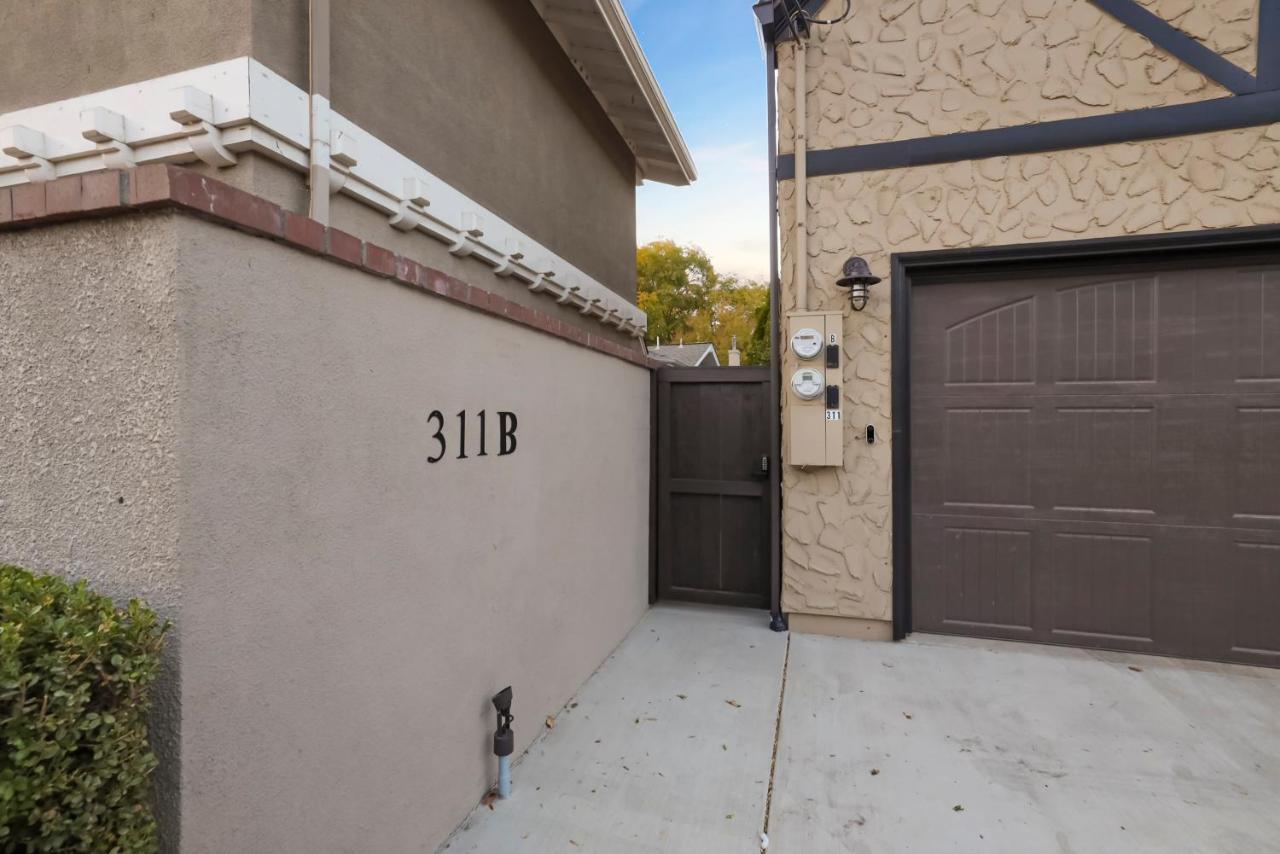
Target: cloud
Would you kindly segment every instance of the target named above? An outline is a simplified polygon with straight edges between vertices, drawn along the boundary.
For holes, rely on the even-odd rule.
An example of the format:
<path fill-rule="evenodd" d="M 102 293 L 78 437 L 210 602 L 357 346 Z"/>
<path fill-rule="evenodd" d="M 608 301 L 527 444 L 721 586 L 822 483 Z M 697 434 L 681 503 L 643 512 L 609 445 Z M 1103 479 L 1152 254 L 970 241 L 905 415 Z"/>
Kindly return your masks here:
<path fill-rule="evenodd" d="M 640 244 L 661 238 L 698 245 L 707 252 L 718 270 L 761 281 L 769 279 L 769 229 L 767 156 L 762 139 L 757 143 L 740 143 L 695 148 L 693 154 L 700 178 L 692 187 L 673 187 L 657 184 L 647 184 L 638 190 L 637 237 Z"/>

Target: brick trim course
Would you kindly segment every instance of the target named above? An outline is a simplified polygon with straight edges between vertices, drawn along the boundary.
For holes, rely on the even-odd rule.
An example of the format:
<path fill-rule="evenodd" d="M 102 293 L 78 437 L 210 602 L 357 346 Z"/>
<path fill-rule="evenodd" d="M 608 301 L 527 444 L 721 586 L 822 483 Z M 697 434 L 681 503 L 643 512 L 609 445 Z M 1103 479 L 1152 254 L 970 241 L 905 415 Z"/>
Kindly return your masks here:
<path fill-rule="evenodd" d="M 0 188 L 0 231 L 34 227 L 57 222 L 147 210 L 172 209 L 285 244 L 289 246 L 505 320 L 651 370 L 659 365 L 639 351 L 566 323 L 548 313 L 524 306 L 345 232 L 284 209 L 270 201 L 181 167 L 165 164 L 149 164 L 135 168 L 67 176 L 50 181 Z"/>

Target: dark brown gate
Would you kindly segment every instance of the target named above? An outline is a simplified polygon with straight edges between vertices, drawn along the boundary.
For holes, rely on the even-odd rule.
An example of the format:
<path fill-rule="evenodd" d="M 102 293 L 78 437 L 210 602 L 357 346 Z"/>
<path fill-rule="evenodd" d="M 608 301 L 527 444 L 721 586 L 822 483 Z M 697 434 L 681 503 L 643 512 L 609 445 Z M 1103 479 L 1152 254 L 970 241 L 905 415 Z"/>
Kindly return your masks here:
<path fill-rule="evenodd" d="M 769 367 L 722 367 L 718 368 L 662 368 L 657 373 L 658 478 L 657 583 L 659 598 L 769 608 L 769 502 L 770 432 Z"/>

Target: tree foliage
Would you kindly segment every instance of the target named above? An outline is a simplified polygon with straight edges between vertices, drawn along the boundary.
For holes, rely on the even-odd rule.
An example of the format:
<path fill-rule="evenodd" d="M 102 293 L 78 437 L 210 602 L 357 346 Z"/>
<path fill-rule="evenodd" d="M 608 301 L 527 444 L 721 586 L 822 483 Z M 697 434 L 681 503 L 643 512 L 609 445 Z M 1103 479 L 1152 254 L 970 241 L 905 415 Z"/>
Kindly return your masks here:
<path fill-rule="evenodd" d="M 760 364 L 769 362 L 768 329 L 768 289 L 766 285 L 718 272 L 705 252 L 696 246 L 678 244 L 669 240 L 658 240 L 637 249 L 638 304 L 648 317 L 648 337 L 650 342 L 707 341 L 714 345 L 722 364 L 727 364 L 727 354 L 734 336 L 743 355 L 743 364 Z M 763 347 L 754 339 L 763 328 Z"/>

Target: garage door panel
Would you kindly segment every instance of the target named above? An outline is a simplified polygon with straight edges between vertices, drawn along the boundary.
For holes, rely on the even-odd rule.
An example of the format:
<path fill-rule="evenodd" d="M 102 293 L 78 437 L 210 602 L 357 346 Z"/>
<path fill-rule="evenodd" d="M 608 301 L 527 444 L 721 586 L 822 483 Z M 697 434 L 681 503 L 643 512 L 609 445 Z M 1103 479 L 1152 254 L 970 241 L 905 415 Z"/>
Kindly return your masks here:
<path fill-rule="evenodd" d="M 1156 514 L 1155 471 L 1157 451 L 1157 417 L 1155 407 L 1148 403 L 1130 404 L 1118 401 L 1111 403 L 1058 405 L 1053 411 L 1055 457 L 1060 461 L 1054 510 L 1151 516 Z"/>
<path fill-rule="evenodd" d="M 1056 344 L 1056 383 L 1080 383 L 1154 381 L 1158 338 L 1156 320 L 1156 282 L 1154 278 L 1138 279 L 1127 278 L 1066 287 L 1058 290 L 1055 300 L 1055 319 L 1050 328 Z"/>
<path fill-rule="evenodd" d="M 1034 424 L 1031 408 L 1002 406 L 956 407 L 946 406 L 943 411 L 943 505 L 950 508 L 984 507 L 1003 510 L 1031 508 L 1031 470 Z"/>
<path fill-rule="evenodd" d="M 1236 524 L 1249 526 L 1258 525 L 1280 527 L 1280 401 L 1251 401 L 1233 408 L 1233 428 L 1231 437 L 1234 441 L 1234 484 L 1230 504 L 1233 520 Z"/>
<path fill-rule="evenodd" d="M 1064 643 L 1113 641 L 1146 645 L 1152 643 L 1154 585 L 1152 537 L 1103 533 L 1057 532 L 1051 535 L 1051 615 L 1050 632 Z"/>
<path fill-rule="evenodd" d="M 1280 665 L 1280 621 L 1276 615 L 1276 603 L 1280 603 L 1280 543 L 1263 541 L 1260 537 L 1238 536 L 1232 543 L 1230 591 L 1231 651 L 1262 663 Z"/>
<path fill-rule="evenodd" d="M 1280 665 L 1280 271 L 1228 267 L 1104 275 L 927 285 L 912 289 L 912 621 L 917 630 L 1007 638 Z"/>

